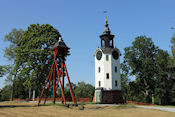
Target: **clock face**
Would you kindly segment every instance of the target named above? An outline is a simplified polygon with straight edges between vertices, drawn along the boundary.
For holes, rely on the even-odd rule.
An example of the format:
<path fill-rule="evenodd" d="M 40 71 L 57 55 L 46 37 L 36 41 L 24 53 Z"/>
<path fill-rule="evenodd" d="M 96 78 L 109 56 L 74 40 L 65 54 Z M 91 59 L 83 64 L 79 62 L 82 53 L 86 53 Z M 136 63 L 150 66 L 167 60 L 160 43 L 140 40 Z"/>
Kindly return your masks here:
<path fill-rule="evenodd" d="M 115 49 L 112 53 L 113 58 L 116 60 L 118 59 L 119 55 L 119 54 Z"/>
<path fill-rule="evenodd" d="M 96 55 L 97 60 L 100 60 L 102 57 L 102 52 L 100 51 L 98 51 Z"/>

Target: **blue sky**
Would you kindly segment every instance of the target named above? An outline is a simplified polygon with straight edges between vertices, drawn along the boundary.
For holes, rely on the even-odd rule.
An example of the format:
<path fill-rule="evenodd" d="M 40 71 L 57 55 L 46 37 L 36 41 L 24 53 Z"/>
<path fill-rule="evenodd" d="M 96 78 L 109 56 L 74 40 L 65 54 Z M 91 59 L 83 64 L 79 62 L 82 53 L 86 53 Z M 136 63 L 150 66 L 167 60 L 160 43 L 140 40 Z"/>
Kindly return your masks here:
<path fill-rule="evenodd" d="M 103 13 L 104 9 L 108 11 L 108 15 L 109 26 L 112 32 L 115 36 L 114 43 L 120 50 L 123 55 L 124 51 L 124 47 L 130 46 L 135 37 L 142 35 L 145 35 L 152 38 L 153 42 L 162 49 L 166 50 L 171 53 L 170 45 L 171 45 L 170 41 L 173 34 L 173 31 L 169 28 L 175 26 L 175 0 L 27 0 L 29 1 L 21 0 L 5 0 L 0 2 L 0 65 L 11 64 L 3 55 L 4 55 L 3 49 L 9 45 L 9 43 L 3 41 L 4 36 L 10 32 L 13 28 L 22 29 L 26 30 L 29 25 L 38 23 L 41 24 L 50 24 L 60 32 L 65 42 L 71 49 L 70 51 L 71 55 L 67 59 L 67 65 L 71 81 L 75 83 L 79 81 L 85 81 L 86 83 L 90 83 L 94 85 L 94 59 L 93 54 L 96 49 L 100 43 L 99 35 L 101 35 L 104 29 L 105 20 L 105 16 Z M 0 78 L 0 89 L 5 85 L 4 81 L 5 77 Z M 123 57 L 121 56 L 121 62 Z"/>

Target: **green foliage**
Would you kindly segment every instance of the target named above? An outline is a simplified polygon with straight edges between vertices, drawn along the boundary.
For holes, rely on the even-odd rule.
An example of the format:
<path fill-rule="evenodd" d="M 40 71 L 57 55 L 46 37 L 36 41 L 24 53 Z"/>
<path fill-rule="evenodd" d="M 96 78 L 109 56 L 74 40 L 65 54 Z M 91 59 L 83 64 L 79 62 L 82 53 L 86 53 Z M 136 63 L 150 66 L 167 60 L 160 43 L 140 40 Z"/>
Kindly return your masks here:
<path fill-rule="evenodd" d="M 7 75 L 8 67 L 8 66 L 0 66 L 0 77 L 3 77 L 6 73 Z"/>
<path fill-rule="evenodd" d="M 38 24 L 31 24 L 26 31 L 24 31 L 23 35 L 20 41 L 18 42 L 17 47 L 18 48 L 15 48 L 16 57 L 15 62 L 16 64 L 15 69 L 18 70 L 18 76 L 26 79 L 26 81 L 24 84 L 26 87 L 27 88 L 31 87 L 38 90 L 37 94 L 38 93 L 40 94 L 44 81 L 45 81 L 50 69 L 51 65 L 53 61 L 53 56 L 50 50 L 52 47 L 58 40 L 60 36 L 59 32 L 54 28 L 51 25 L 47 24 L 40 25 Z"/>
<path fill-rule="evenodd" d="M 71 95 L 68 83 L 67 83 L 64 88 L 64 94 L 66 99 L 71 99 Z M 71 85 L 73 92 L 77 86 L 75 86 L 77 85 L 71 82 Z M 61 88 L 58 88 L 57 94 L 59 98 L 60 96 L 61 98 Z"/>
<path fill-rule="evenodd" d="M 123 62 L 120 66 L 121 70 L 122 70 L 121 77 L 121 86 L 122 92 L 123 96 L 122 94 L 124 101 L 125 103 L 128 99 L 129 87 L 128 83 L 129 84 L 128 74 L 129 72 L 127 67 L 125 63 L 124 65 Z"/>
<path fill-rule="evenodd" d="M 21 93 L 27 94 L 25 92 L 32 87 L 36 92 L 36 93 L 40 94 L 41 89 L 44 82 L 49 72 L 50 67 L 53 60 L 53 57 L 51 52 L 49 51 L 52 47 L 58 40 L 60 36 L 59 32 L 49 24 L 42 25 L 36 24 L 31 24 L 26 31 L 21 30 L 23 29 L 16 30 L 18 29 L 13 29 L 10 33 L 5 36 L 4 40 L 10 42 L 10 45 L 3 51 L 5 52 L 4 56 L 10 60 L 11 60 L 12 64 L 8 68 L 8 75 L 6 79 L 6 82 L 12 83 L 12 92 L 14 91 L 15 86 L 19 84 L 21 85 L 18 91 L 20 99 L 21 98 L 25 98 L 23 97 L 27 95 L 22 96 L 22 95 L 19 94 Z M 15 93 L 14 96 L 15 98 Z"/>
<path fill-rule="evenodd" d="M 13 69 L 11 65 L 7 65 L 5 68 L 5 69 L 7 76 L 5 80 L 6 83 L 10 83 L 14 80 L 12 78 L 14 74 Z"/>
<path fill-rule="evenodd" d="M 16 78 L 14 81 L 14 98 L 26 99 L 28 96 L 28 90 L 24 90 L 26 89 L 24 84 L 25 80 L 26 79 L 20 78 Z"/>
<path fill-rule="evenodd" d="M 12 30 L 9 34 L 5 35 L 4 41 L 6 41 L 10 42 L 10 43 L 9 47 L 5 48 L 4 51 L 5 52 L 4 56 L 9 60 L 11 60 L 11 65 L 9 65 L 5 68 L 7 68 L 6 70 L 8 75 L 5 81 L 9 83 L 12 83 L 11 92 L 12 92 L 11 94 L 11 98 L 13 98 L 13 80 L 16 78 L 17 70 L 14 69 L 14 61 L 16 58 L 16 54 L 14 50 L 17 48 L 17 44 L 21 39 L 24 31 L 22 29 L 16 30 L 18 29 L 12 29 Z"/>
<path fill-rule="evenodd" d="M 78 84 L 74 91 L 76 98 L 86 98 L 90 97 L 92 99 L 94 95 L 95 88 L 90 84 L 86 84 L 85 82 L 78 82 Z"/>
<path fill-rule="evenodd" d="M 170 85 L 171 83 L 170 95 L 169 93 L 170 97 L 171 104 L 175 105 L 175 32 L 172 37 L 171 42 L 172 46 L 171 44 L 172 56 L 170 58 L 169 65 L 171 68 L 171 80 L 170 83 L 171 81 Z"/>
<path fill-rule="evenodd" d="M 172 89 L 174 80 L 173 82 L 172 78 L 173 68 L 172 62 L 175 61 L 170 56 L 167 51 L 164 51 L 155 46 L 151 39 L 152 38 L 148 38 L 145 36 L 140 36 L 135 38 L 135 41 L 133 41 L 132 46 L 128 47 L 125 48 L 124 61 L 121 65 L 122 72 L 121 77 L 122 90 L 125 98 L 127 97 L 128 100 L 134 101 L 151 103 L 151 102 L 154 96 L 154 103 L 159 104 L 163 104 L 163 105 L 172 103 L 170 102 L 172 101 L 173 103 L 173 98 L 171 95 L 173 91 Z M 127 83 L 128 81 L 128 76 L 134 76 L 136 77 L 135 81 L 129 82 L 129 84 Z"/>
<path fill-rule="evenodd" d="M 175 105 L 175 83 L 174 82 L 170 91 L 170 101 L 171 101 L 171 104 Z M 175 81 L 174 81 L 175 82 Z"/>
<path fill-rule="evenodd" d="M 26 98 L 28 95 L 28 91 L 26 91 L 24 85 L 23 84 L 25 80 L 26 79 L 18 78 L 19 79 L 14 79 L 13 83 L 14 82 L 13 88 L 14 86 L 13 90 L 14 88 L 13 93 L 13 97 L 15 98 L 26 99 Z M 11 97 L 12 90 L 12 86 L 10 85 L 6 85 L 2 90 L 1 96 L 1 100 L 6 101 L 4 100 L 9 100 Z"/>
<path fill-rule="evenodd" d="M 86 83 L 82 81 L 83 82 L 78 82 L 78 85 L 75 84 L 71 82 L 72 89 L 76 98 L 76 99 L 81 98 L 88 98 L 90 97 L 92 101 L 94 94 L 95 88 L 90 84 L 86 84 Z M 67 83 L 64 89 L 64 94 L 66 99 L 71 99 L 71 96 L 69 86 Z M 58 97 L 61 97 L 61 90 L 59 87 L 57 93 Z"/>
<path fill-rule="evenodd" d="M 2 90 L 1 96 L 1 100 L 4 101 L 9 101 L 11 93 L 11 85 L 6 85 Z"/>
<path fill-rule="evenodd" d="M 154 92 L 155 80 L 154 78 L 156 70 L 156 64 L 155 59 L 158 49 L 159 48 L 155 46 L 151 39 L 152 38 L 148 38 L 145 36 L 140 36 L 135 38 L 135 41 L 132 42 L 132 46 L 128 47 L 125 48 L 124 61 L 125 67 L 126 65 L 130 72 L 129 74 L 131 75 L 135 75 L 136 77 L 136 84 L 139 84 L 139 92 L 143 93 L 146 98 L 147 102 L 150 102 L 151 100 L 151 99 L 150 95 Z"/>
<path fill-rule="evenodd" d="M 159 104 L 163 104 L 163 105 L 171 103 L 170 102 L 170 90 L 168 89 L 171 89 L 171 84 L 170 69 L 168 65 L 168 64 L 170 57 L 167 51 L 164 51 L 160 49 L 159 48 L 158 53 L 156 57 L 156 71 L 157 69 L 156 76 L 155 93 L 155 99 L 156 97 L 155 103 Z M 170 85 L 167 85 L 168 84 Z"/>
<path fill-rule="evenodd" d="M 174 35 L 172 37 L 171 41 L 172 45 L 171 48 L 172 52 L 174 58 L 175 56 L 175 32 Z"/>
<path fill-rule="evenodd" d="M 121 87 L 124 101 L 125 103 L 128 99 L 128 89 L 129 91 L 128 87 L 129 89 L 128 84 L 128 78 L 123 74 L 121 74 L 121 85 L 122 89 Z"/>
<path fill-rule="evenodd" d="M 17 47 L 18 42 L 20 41 L 23 35 L 23 31 L 24 32 L 22 29 L 16 30 L 18 29 L 12 29 L 12 30 L 9 34 L 5 35 L 4 41 L 6 41 L 10 42 L 9 48 L 8 46 L 4 51 L 5 52 L 4 56 L 10 60 L 14 60 L 16 56 L 14 51 Z"/>

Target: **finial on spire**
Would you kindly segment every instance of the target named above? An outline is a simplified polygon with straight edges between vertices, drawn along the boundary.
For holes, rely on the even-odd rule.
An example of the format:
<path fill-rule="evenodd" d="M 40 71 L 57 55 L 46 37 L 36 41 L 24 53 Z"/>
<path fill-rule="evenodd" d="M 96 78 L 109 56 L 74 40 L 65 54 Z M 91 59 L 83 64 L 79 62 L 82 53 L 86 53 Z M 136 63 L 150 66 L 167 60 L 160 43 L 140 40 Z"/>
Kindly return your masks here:
<path fill-rule="evenodd" d="M 60 36 L 58 40 L 53 47 L 54 48 L 58 46 L 61 47 L 67 47 L 63 40 L 61 36 Z"/>
<path fill-rule="evenodd" d="M 59 38 L 59 41 L 63 41 L 61 35 Z"/>
<path fill-rule="evenodd" d="M 106 22 L 105 26 L 108 27 L 108 21 L 106 17 L 105 23 Z"/>
<path fill-rule="evenodd" d="M 105 21 L 106 23 L 107 25 L 108 23 L 107 17 Z"/>

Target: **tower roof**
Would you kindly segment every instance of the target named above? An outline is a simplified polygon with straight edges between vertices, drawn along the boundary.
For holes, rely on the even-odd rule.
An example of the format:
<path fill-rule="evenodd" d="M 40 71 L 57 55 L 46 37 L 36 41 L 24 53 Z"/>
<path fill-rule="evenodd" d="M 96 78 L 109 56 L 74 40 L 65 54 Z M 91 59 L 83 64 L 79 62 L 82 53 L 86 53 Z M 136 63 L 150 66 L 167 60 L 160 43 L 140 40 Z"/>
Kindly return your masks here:
<path fill-rule="evenodd" d="M 62 37 L 59 37 L 59 39 L 55 44 L 53 47 L 53 48 L 58 47 L 56 46 L 68 48 L 62 39 Z"/>
<path fill-rule="evenodd" d="M 52 49 L 49 50 L 55 52 L 53 51 L 58 50 L 57 57 L 63 57 L 63 60 L 65 60 L 65 58 L 67 55 L 71 55 L 69 53 L 69 49 L 71 48 L 67 47 L 67 46 L 62 39 L 62 37 L 59 37 L 59 39 L 55 44 Z M 59 54 L 58 55 L 58 53 L 59 53 Z"/>
<path fill-rule="evenodd" d="M 106 22 L 104 31 L 102 35 L 100 35 L 101 41 L 101 48 L 113 48 L 113 41 L 114 35 L 112 35 L 110 30 L 108 26 L 108 21 L 106 18 L 105 22 Z"/>

